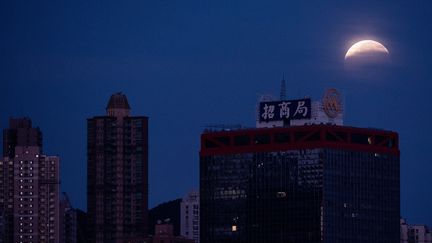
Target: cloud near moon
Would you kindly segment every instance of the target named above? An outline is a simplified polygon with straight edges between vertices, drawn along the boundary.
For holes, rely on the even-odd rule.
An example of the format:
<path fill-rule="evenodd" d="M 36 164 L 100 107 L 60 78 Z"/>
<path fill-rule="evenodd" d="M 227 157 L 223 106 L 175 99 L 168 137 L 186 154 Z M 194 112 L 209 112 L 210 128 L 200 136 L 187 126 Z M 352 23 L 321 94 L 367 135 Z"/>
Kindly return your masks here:
<path fill-rule="evenodd" d="M 345 60 L 358 56 L 364 56 L 380 54 L 388 55 L 389 53 L 388 49 L 385 46 L 378 42 L 373 40 L 363 40 L 356 43 L 350 47 L 346 53 L 345 58 Z"/>

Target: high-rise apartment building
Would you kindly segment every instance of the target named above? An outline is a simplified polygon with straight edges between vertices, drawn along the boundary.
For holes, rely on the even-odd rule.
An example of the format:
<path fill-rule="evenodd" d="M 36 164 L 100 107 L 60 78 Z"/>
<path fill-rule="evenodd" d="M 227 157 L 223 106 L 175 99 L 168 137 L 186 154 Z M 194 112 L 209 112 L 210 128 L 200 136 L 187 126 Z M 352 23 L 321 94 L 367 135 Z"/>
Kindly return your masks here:
<path fill-rule="evenodd" d="M 200 166 L 200 241 L 204 243 L 228 242 L 245 243 L 261 242 L 306 243 L 328 242 L 335 243 L 367 243 L 399 242 L 400 189 L 398 134 L 394 132 L 333 125 L 306 125 L 300 126 L 248 129 L 225 131 L 207 131 L 201 135 Z"/>
<path fill-rule="evenodd" d="M 5 130 L 4 134 L 11 134 L 13 135 L 4 137 L 7 151 L 6 155 L 11 155 L 13 149 L 13 157 L 5 157 L 0 162 L 0 206 L 2 209 L 5 221 L 5 227 L 4 242 L 35 243 L 59 243 L 59 158 L 55 156 L 42 155 L 42 148 L 38 145 L 42 138 L 41 132 L 37 129 L 31 128 L 31 121 L 27 118 L 22 119 L 11 119 L 11 124 L 10 128 Z M 14 126 L 17 124 L 26 124 L 23 126 Z M 23 143 L 21 143 L 21 138 L 25 138 Z"/>
<path fill-rule="evenodd" d="M 42 133 L 38 127 L 32 127 L 32 121 L 28 118 L 11 118 L 9 122 L 9 128 L 3 130 L 3 157 L 15 158 L 15 147 L 20 146 L 39 146 L 42 152 Z"/>
<path fill-rule="evenodd" d="M 130 116 L 130 107 L 126 95 L 119 93 L 111 95 L 108 103 L 105 116 L 97 116 L 87 120 L 87 146 L 88 150 L 87 185 L 87 203 L 89 227 L 91 242 L 104 243 L 117 243 L 124 242 L 128 239 L 134 239 L 147 236 L 148 226 L 148 147 L 148 117 L 142 116 Z"/>
<path fill-rule="evenodd" d="M 189 239 L 193 239 L 195 243 L 199 243 L 199 191 L 192 191 L 187 194 L 182 200 L 180 205 L 181 215 L 180 213 L 181 231 L 181 235 Z"/>

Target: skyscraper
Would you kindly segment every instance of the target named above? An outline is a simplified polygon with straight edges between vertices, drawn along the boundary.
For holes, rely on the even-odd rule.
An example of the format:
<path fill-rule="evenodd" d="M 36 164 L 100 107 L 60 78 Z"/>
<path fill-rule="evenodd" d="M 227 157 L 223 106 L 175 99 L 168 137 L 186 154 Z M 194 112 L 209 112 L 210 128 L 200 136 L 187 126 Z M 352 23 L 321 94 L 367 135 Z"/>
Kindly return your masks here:
<path fill-rule="evenodd" d="M 56 156 L 51 156 L 43 155 L 41 146 L 39 146 L 42 139 L 42 134 L 38 128 L 32 128 L 30 119 L 24 118 L 22 119 L 11 119 L 10 128 L 5 130 L 3 134 L 7 134 L 4 141 L 7 155 L 13 155 L 13 157 L 5 157 L 0 162 L 0 206 L 3 212 L 5 223 L 5 227 L 4 242 L 22 242 L 30 243 L 35 242 L 46 243 L 50 242 L 59 243 L 59 158 Z"/>
<path fill-rule="evenodd" d="M 307 125 L 301 126 L 249 129 L 229 131 L 204 132 L 201 137 L 200 166 L 200 241 L 204 243 L 223 242 L 264 242 L 305 243 L 328 242 L 334 243 L 399 242 L 400 192 L 398 136 L 396 132 L 331 125 Z"/>
<path fill-rule="evenodd" d="M 147 236 L 148 226 L 147 220 L 148 200 L 148 117 L 142 116 L 130 116 L 130 107 L 126 96 L 121 93 L 115 93 L 110 98 L 106 110 L 106 116 L 97 116 L 87 120 L 88 132 L 87 146 L 88 150 L 87 189 L 87 204 L 90 235 L 92 236 L 91 242 L 106 243 L 119 243 L 129 239 L 134 239 Z"/>

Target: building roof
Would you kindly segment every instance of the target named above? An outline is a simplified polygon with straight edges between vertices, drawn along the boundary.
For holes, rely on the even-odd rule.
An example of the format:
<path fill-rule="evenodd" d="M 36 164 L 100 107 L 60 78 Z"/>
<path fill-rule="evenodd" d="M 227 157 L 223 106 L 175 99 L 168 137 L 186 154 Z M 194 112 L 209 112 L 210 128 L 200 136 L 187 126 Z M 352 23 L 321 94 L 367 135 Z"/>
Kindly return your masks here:
<path fill-rule="evenodd" d="M 400 156 L 398 135 L 396 132 L 372 129 L 332 125 L 306 125 L 304 126 L 278 127 L 272 128 L 260 128 L 233 130 L 234 131 L 205 132 L 201 135 L 201 145 L 200 156 L 207 156 L 242 153 L 265 152 L 272 152 L 292 150 L 324 148 L 335 149 L 339 149 L 377 153 L 388 153 Z"/>
<path fill-rule="evenodd" d="M 129 110 L 131 109 L 126 96 L 120 92 L 119 92 L 112 94 L 107 105 L 106 109 L 125 109 Z"/>

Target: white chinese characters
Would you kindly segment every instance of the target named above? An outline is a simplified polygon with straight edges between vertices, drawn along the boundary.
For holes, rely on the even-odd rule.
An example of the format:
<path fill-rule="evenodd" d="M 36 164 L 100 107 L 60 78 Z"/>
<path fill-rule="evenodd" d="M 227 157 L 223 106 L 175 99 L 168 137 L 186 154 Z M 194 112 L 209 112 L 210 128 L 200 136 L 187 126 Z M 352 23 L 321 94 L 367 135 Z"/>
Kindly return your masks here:
<path fill-rule="evenodd" d="M 308 113 L 308 107 L 305 106 L 305 101 L 299 101 L 297 104 L 297 108 L 294 114 L 295 117 L 298 114 L 302 114 L 303 117 L 306 117 Z"/>
<path fill-rule="evenodd" d="M 269 119 L 273 119 L 274 117 L 275 106 L 273 105 L 269 105 L 265 104 L 264 109 L 263 107 L 264 111 L 261 116 L 265 120 Z"/>
<path fill-rule="evenodd" d="M 280 107 L 280 118 L 284 118 L 286 119 L 290 118 L 290 109 L 289 104 L 290 106 L 291 102 L 283 102 L 277 105 Z"/>
<path fill-rule="evenodd" d="M 311 103 L 310 99 L 303 99 L 301 100 L 278 101 L 264 102 L 260 103 L 260 108 L 259 117 L 260 121 L 277 121 L 303 119 L 310 118 L 311 114 Z"/>

